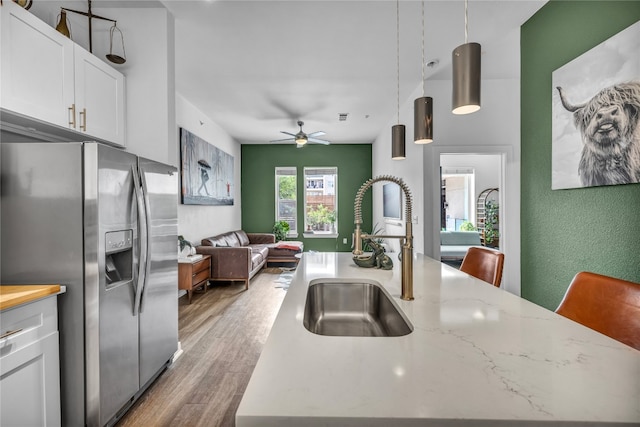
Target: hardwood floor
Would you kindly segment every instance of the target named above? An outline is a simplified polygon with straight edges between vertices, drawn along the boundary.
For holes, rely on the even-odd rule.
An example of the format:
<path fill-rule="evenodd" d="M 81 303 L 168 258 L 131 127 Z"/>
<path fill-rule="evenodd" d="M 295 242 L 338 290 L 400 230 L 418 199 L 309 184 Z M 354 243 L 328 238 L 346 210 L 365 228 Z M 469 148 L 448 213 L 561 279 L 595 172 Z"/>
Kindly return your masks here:
<path fill-rule="evenodd" d="M 156 381 L 120 421 L 117 427 L 138 426 L 235 426 L 235 413 L 286 292 L 273 282 L 279 275 L 267 273 L 263 270 L 253 278 L 247 292 L 242 282 L 228 283 L 224 282 L 213 284 L 206 293 L 196 292 L 189 306 L 186 295 L 179 299 L 179 337 L 184 353 Z"/>

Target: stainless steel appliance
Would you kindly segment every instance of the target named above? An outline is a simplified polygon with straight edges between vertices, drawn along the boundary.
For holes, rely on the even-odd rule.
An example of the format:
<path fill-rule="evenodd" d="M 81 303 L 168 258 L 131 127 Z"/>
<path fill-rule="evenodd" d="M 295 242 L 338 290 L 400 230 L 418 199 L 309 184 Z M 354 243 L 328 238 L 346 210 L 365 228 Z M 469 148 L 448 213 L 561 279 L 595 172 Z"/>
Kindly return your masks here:
<path fill-rule="evenodd" d="M 177 304 L 177 173 L 174 167 L 155 162 L 97 143 L 3 143 L 1 147 L 1 282 L 18 284 L 55 283 L 66 285 L 68 292 L 59 298 L 62 422 L 66 426 L 101 426 L 114 424 L 157 376 L 167 367 L 178 347 Z"/>

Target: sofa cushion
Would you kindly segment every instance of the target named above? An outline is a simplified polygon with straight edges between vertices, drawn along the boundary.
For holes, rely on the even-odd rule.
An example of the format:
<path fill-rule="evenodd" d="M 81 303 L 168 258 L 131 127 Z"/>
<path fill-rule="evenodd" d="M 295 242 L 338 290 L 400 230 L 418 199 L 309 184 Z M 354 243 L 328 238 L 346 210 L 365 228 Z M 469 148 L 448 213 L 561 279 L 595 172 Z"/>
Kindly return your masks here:
<path fill-rule="evenodd" d="M 251 257 L 251 269 L 253 270 L 258 267 L 263 263 L 265 259 L 261 253 L 259 252 L 253 252 L 252 250 Z"/>
<path fill-rule="evenodd" d="M 476 231 L 440 231 L 441 245 L 453 245 L 457 246 L 462 245 L 481 245 L 479 233 Z"/>
<path fill-rule="evenodd" d="M 273 260 L 277 258 L 284 258 L 291 259 L 294 255 L 303 251 L 304 246 L 303 242 L 297 241 L 282 241 L 277 243 L 269 245 L 270 246 L 269 253 L 269 258 Z"/>
<path fill-rule="evenodd" d="M 222 234 L 217 236 L 209 237 L 201 240 L 202 245 L 207 246 L 220 247 L 227 246 L 227 244 Z"/>
<path fill-rule="evenodd" d="M 244 230 L 239 230 L 235 231 L 236 236 L 240 244 L 240 246 L 245 246 L 249 245 L 250 241 L 249 238 Z"/>
<path fill-rule="evenodd" d="M 269 246 L 267 245 L 252 245 L 248 246 L 251 248 L 252 253 L 257 253 L 261 255 L 262 259 L 266 259 L 269 254 Z"/>

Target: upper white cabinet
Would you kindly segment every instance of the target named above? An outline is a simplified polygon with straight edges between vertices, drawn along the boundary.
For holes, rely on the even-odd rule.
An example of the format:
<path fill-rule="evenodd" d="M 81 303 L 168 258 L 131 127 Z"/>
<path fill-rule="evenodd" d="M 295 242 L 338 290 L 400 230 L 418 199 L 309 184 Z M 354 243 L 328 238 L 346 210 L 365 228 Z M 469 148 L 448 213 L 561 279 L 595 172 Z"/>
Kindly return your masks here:
<path fill-rule="evenodd" d="M 75 100 L 77 121 L 76 125 L 79 130 L 93 136 L 124 146 L 125 142 L 124 76 L 116 70 L 76 44 L 74 51 L 75 75 Z"/>
<path fill-rule="evenodd" d="M 120 146 L 125 146 L 125 79 L 121 73 L 88 52 L 27 11 L 10 1 L 0 7 L 1 31 L 0 35 L 1 59 L 1 90 L 0 103 L 3 110 L 79 133 L 81 139 L 95 138 Z"/>

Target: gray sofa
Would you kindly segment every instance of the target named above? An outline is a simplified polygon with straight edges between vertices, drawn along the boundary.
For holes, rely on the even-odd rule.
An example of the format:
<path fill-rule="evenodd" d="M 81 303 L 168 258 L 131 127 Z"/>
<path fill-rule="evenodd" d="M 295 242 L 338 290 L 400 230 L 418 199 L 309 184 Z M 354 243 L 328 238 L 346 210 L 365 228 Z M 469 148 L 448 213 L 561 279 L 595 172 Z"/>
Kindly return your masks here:
<path fill-rule="evenodd" d="M 466 254 L 468 249 L 473 246 L 481 246 L 480 236 L 477 231 L 440 231 L 441 251 L 441 260 L 446 261 L 459 261 L 463 259 Z"/>

